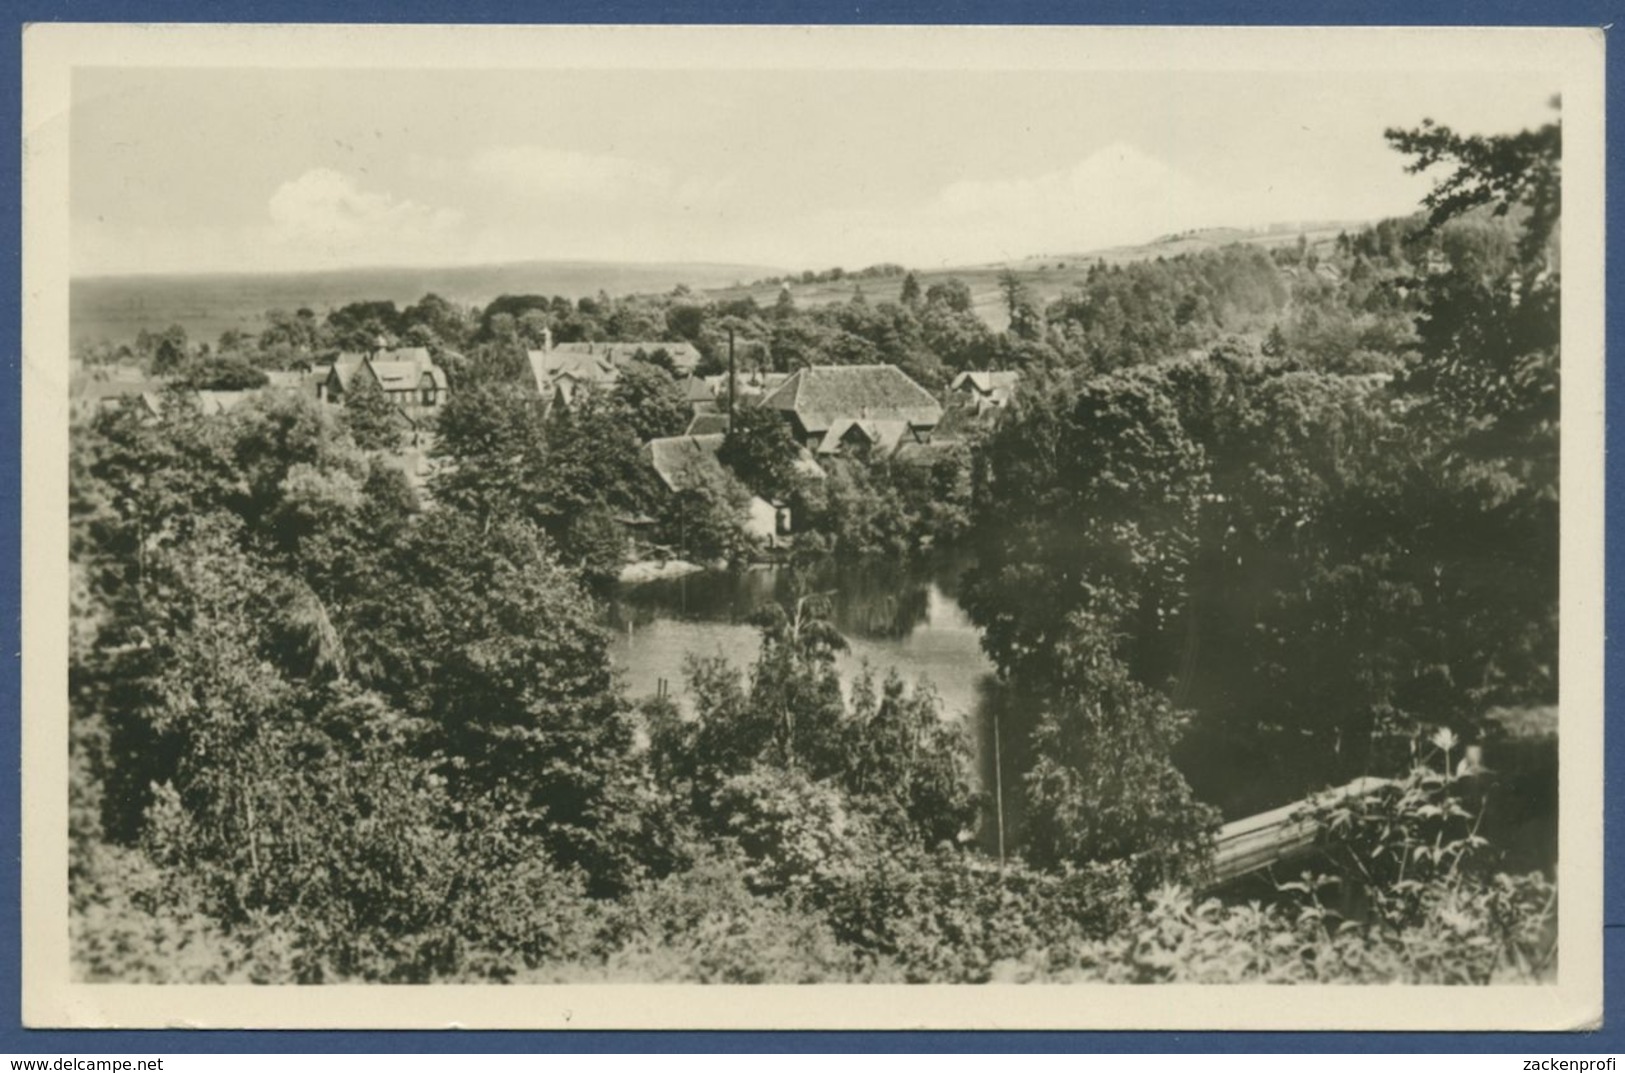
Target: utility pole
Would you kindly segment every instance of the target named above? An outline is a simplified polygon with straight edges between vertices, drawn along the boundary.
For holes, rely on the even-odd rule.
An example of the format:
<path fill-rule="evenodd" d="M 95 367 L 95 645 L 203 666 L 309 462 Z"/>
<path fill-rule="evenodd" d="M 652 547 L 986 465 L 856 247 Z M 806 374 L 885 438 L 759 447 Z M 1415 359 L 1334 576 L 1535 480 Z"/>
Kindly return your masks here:
<path fill-rule="evenodd" d="M 734 417 L 736 380 L 735 351 L 735 330 L 731 325 L 728 329 L 728 344 L 729 366 L 727 425 L 731 432 Z"/>
<path fill-rule="evenodd" d="M 992 707 L 995 761 L 996 811 L 998 848 L 1001 871 L 1005 868 L 1006 858 L 1004 813 L 1002 787 L 1002 763 L 999 715 L 997 702 Z"/>

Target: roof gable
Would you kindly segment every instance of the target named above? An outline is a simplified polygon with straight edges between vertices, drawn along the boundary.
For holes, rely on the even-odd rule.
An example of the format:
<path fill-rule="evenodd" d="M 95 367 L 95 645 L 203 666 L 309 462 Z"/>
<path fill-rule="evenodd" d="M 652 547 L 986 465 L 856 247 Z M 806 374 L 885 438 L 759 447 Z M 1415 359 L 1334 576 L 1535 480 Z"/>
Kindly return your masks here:
<path fill-rule="evenodd" d="M 901 420 L 875 420 L 842 418 L 836 421 L 825 433 L 818 447 L 818 454 L 829 454 L 838 453 L 844 445 L 864 445 L 877 456 L 886 456 L 893 452 L 909 433 L 909 423 Z"/>
<path fill-rule="evenodd" d="M 981 394 L 989 394 L 1001 389 L 1007 393 L 1015 388 L 1020 378 L 1020 372 L 1011 370 L 1002 371 L 966 371 L 961 373 L 952 381 L 950 388 L 957 391 L 968 384 Z"/>
<path fill-rule="evenodd" d="M 717 413 L 702 413 L 694 416 L 684 435 L 693 436 L 719 434 L 727 432 L 729 425 L 729 420 L 727 414 Z"/>
<path fill-rule="evenodd" d="M 599 355 L 556 350 L 527 350 L 527 358 L 538 393 L 551 396 L 554 384 L 561 379 L 568 378 L 581 382 L 604 384 L 613 383 L 618 377 L 618 372 Z"/>

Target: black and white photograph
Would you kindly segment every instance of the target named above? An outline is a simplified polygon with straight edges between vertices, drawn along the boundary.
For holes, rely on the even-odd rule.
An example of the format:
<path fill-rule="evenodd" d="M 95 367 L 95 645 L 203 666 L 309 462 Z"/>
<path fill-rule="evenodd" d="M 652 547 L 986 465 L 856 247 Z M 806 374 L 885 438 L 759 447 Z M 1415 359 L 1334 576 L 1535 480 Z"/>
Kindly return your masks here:
<path fill-rule="evenodd" d="M 1586 30 L 712 27 L 32 26 L 24 43 L 24 1016 L 38 1026 L 362 1027 L 1584 1028 L 1602 1011 L 1602 37 Z"/>

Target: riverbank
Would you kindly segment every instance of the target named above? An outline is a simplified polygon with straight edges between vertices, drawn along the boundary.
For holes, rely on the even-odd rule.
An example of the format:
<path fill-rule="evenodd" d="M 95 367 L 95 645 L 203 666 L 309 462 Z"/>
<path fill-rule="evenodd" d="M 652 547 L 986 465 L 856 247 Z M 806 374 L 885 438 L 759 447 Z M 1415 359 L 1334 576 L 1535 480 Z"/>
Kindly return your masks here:
<path fill-rule="evenodd" d="M 670 560 L 642 560 L 627 564 L 618 575 L 618 581 L 622 584 L 642 584 L 656 581 L 674 579 L 706 571 L 705 566 L 678 559 Z"/>

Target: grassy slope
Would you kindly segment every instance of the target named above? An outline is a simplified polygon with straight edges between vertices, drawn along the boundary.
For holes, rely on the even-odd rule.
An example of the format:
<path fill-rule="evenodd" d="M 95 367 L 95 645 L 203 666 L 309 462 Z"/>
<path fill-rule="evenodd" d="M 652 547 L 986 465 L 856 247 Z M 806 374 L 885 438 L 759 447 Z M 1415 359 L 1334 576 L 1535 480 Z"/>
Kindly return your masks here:
<path fill-rule="evenodd" d="M 1007 316 L 997 277 L 1012 268 L 1045 304 L 1081 284 L 1091 266 L 1098 261 L 1117 264 L 1202 252 L 1238 242 L 1269 249 L 1296 244 L 1300 231 L 1261 232 L 1230 229 L 1209 229 L 1172 236 L 1142 245 L 1117 247 L 1071 255 L 1049 255 L 1008 262 L 915 271 L 923 289 L 956 276 L 970 287 L 975 311 L 997 331 L 1007 327 Z M 900 277 L 792 285 L 791 292 L 798 306 L 807 307 L 849 300 L 857 286 L 872 300 L 895 300 L 901 285 Z M 777 299 L 779 284 L 758 283 L 743 287 L 727 287 L 707 291 L 707 298 L 728 299 L 749 295 L 766 308 Z M 1312 246 L 1323 250 L 1333 242 L 1340 230 L 1356 230 L 1357 224 L 1313 225 L 1302 232 Z"/>
<path fill-rule="evenodd" d="M 141 329 L 157 331 L 178 322 L 193 339 L 212 341 L 230 327 L 259 332 L 267 310 L 306 307 L 322 312 L 353 301 L 387 299 L 404 306 L 432 291 L 460 304 L 483 305 L 501 294 L 547 294 L 576 298 L 604 291 L 612 295 L 666 293 L 681 282 L 711 298 L 726 299 L 750 295 L 765 307 L 777 300 L 778 284 L 741 284 L 781 273 L 784 269 L 726 264 L 632 264 L 542 261 L 503 265 L 433 268 L 360 269 L 286 274 L 240 274 L 90 278 L 73 280 L 69 296 L 72 340 L 132 340 Z M 1007 326 L 997 280 L 1002 271 L 1013 268 L 1045 303 L 1079 285 L 1093 262 L 1120 263 L 1199 252 L 1239 241 L 1267 248 L 1297 243 L 1299 231 L 1264 232 L 1210 229 L 1168 237 L 1151 243 L 1066 255 L 1048 255 L 1004 263 L 917 270 L 922 287 L 957 276 L 971 287 L 975 310 L 997 331 Z M 792 285 L 792 293 L 799 306 L 814 306 L 849 300 L 856 284 L 874 301 L 895 299 L 902 282 L 899 277 Z M 1316 247 L 1331 243 L 1340 226 L 1313 226 L 1304 232 Z"/>

